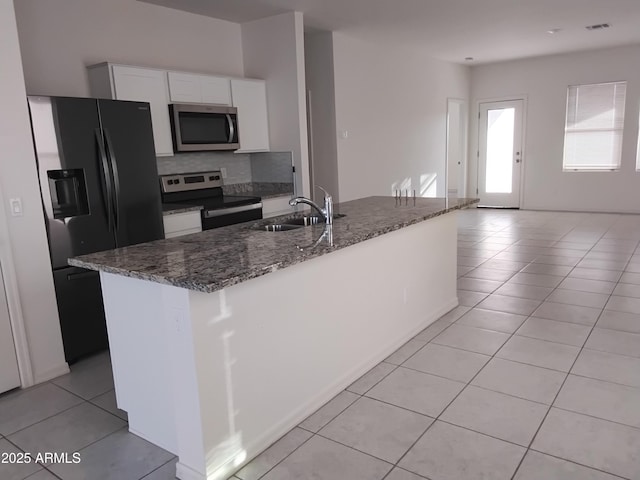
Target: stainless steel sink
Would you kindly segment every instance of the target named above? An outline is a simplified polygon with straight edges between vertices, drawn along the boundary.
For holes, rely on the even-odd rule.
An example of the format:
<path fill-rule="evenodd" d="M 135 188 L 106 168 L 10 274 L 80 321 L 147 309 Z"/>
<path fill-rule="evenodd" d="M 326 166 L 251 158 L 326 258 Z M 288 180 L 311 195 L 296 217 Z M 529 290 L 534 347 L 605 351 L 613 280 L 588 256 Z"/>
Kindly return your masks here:
<path fill-rule="evenodd" d="M 265 231 L 274 232 L 286 231 L 298 229 L 304 227 L 304 225 L 288 224 L 273 224 L 269 225 L 266 225 L 262 227 Z"/>
<path fill-rule="evenodd" d="M 280 232 L 294 230 L 313 225 L 324 225 L 325 221 L 322 216 L 309 215 L 298 217 L 280 221 L 283 223 L 273 224 L 256 223 L 251 228 L 255 230 L 259 230 L 273 232 Z M 334 220 L 344 217 L 344 214 L 334 214 Z"/>

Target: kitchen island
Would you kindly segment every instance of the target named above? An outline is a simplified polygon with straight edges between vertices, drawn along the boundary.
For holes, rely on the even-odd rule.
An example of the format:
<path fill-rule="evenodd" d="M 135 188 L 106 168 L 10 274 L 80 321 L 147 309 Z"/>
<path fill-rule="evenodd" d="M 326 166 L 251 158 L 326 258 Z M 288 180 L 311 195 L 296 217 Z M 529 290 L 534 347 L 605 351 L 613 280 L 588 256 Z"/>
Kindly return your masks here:
<path fill-rule="evenodd" d="M 272 218 L 261 222 L 242 224 L 70 259 L 72 265 L 100 271 L 118 407 L 128 412 L 130 431 L 178 455 L 177 476 L 182 479 L 212 480 L 226 478 L 381 360 L 456 305 L 456 210 L 476 203 L 476 199 L 443 199 L 371 197 L 335 205 L 335 213 L 346 216 L 336 219 L 329 233 L 321 224 L 282 232 L 264 232 L 263 224 L 291 222 L 291 216 Z"/>

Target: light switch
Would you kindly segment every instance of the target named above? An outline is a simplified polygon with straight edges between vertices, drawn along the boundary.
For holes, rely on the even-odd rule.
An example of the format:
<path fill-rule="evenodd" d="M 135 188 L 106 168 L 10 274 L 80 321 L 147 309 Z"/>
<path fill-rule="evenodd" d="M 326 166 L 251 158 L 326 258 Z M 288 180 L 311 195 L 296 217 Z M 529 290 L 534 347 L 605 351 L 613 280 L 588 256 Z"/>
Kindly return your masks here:
<path fill-rule="evenodd" d="M 340 137 L 343 139 L 347 139 L 349 136 L 349 131 L 347 130 L 341 130 L 340 133 Z"/>
<path fill-rule="evenodd" d="M 227 177 L 227 172 L 226 168 L 220 168 L 220 171 L 223 179 L 226 179 Z"/>
<path fill-rule="evenodd" d="M 10 198 L 10 203 L 11 215 L 17 217 L 17 216 L 21 216 L 23 215 L 23 211 L 21 198 Z"/>

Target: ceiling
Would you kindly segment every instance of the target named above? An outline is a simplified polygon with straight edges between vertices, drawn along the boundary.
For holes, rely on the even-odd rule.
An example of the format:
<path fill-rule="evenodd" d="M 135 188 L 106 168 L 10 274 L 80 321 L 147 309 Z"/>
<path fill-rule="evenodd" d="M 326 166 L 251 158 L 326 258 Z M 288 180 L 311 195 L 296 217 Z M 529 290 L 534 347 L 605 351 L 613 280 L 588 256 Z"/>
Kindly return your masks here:
<path fill-rule="evenodd" d="M 362 38 L 394 44 L 418 46 L 429 56 L 452 62 L 478 64 L 535 56 L 640 43 L 640 0 L 138 0 L 145 2 L 235 22 L 242 23 L 294 10 L 304 12 L 305 30 L 325 30 L 342 32 Z M 611 28 L 589 31 L 584 26 L 609 22 Z M 554 35 L 546 32 L 552 29 L 561 29 Z M 465 61 L 465 57 L 473 57 L 474 61 Z"/>

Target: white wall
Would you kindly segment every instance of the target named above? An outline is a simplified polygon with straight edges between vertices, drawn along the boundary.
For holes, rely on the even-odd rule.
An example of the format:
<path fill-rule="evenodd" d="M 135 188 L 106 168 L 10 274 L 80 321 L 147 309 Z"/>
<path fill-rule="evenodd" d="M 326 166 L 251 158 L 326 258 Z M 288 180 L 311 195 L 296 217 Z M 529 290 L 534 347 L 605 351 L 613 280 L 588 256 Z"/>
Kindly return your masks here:
<path fill-rule="evenodd" d="M 470 158 L 475 158 L 478 137 L 477 116 L 478 100 L 522 96 L 528 97 L 525 125 L 523 208 L 534 209 L 640 213 L 640 173 L 635 172 L 636 161 L 640 89 L 640 71 L 638 64 L 640 45 L 617 48 L 536 58 L 475 67 L 472 68 L 472 87 L 473 109 L 471 129 Z M 617 172 L 562 172 L 562 167 L 567 85 L 607 82 L 625 79 L 628 83 L 621 170 Z M 477 183 L 475 169 L 469 179 Z"/>
<path fill-rule="evenodd" d="M 305 66 L 306 84 L 309 97 L 309 115 L 311 131 L 311 137 L 309 141 L 312 150 L 311 167 L 313 174 L 313 183 L 322 186 L 332 194 L 334 202 L 339 202 L 338 166 L 337 161 L 335 91 L 334 78 L 333 36 L 331 32 L 305 34 Z M 322 192 L 315 190 L 311 193 L 317 198 L 321 198 Z"/>
<path fill-rule="evenodd" d="M 242 24 L 242 41 L 245 76 L 265 79 L 266 83 L 270 136 L 270 146 L 273 151 L 292 151 L 294 164 L 296 168 L 295 186 L 297 195 L 309 196 L 308 144 L 307 139 L 306 118 L 303 17 L 300 12 L 291 12 Z"/>
<path fill-rule="evenodd" d="M 445 192 L 446 125 L 447 97 L 467 99 L 469 95 L 469 74 L 468 67 L 431 59 L 419 51 L 380 43 L 372 44 L 336 32 L 333 37 L 336 104 L 336 125 L 339 132 L 348 132 L 348 138 L 339 137 L 337 142 L 340 196 L 342 201 L 373 195 L 392 195 L 395 188 L 416 189 L 416 195 L 443 196 Z"/>
<path fill-rule="evenodd" d="M 242 47 L 240 25 L 233 23 L 131 0 L 16 0 L 15 5 L 28 94 L 90 96 L 85 66 L 105 61 L 118 63 L 239 76 L 243 75 Z"/>
<path fill-rule="evenodd" d="M 23 320 L 35 382 L 43 381 L 69 371 L 64 356 L 45 230 L 31 134 L 19 45 L 12 0 L 0 0 L 0 106 L 0 152 L 2 152 L 0 164 L 0 207 L 4 209 L 6 215 L 0 216 L 0 254 L 3 266 L 9 274 L 5 280 L 9 283 L 11 316 L 14 322 Z M 16 218 L 10 215 L 9 198 L 22 198 L 24 215 Z M 18 356 L 28 353 L 23 351 Z"/>
<path fill-rule="evenodd" d="M 0 225 L 0 251 L 3 267 L 12 262 L 15 266 L 17 307 L 13 309 L 13 316 L 23 316 L 35 382 L 43 381 L 68 371 L 64 358 L 41 203 L 25 93 L 54 95 L 89 96 L 89 89 L 85 65 L 105 61 L 243 76 L 241 31 L 238 24 L 169 9 L 131 0 L 46 0 L 19 0 L 14 3 L 10 0 L 0 0 L 2 8 L 0 15 L 0 97 L 3 107 L 0 113 L 0 151 L 4 152 L 0 165 L 1 205 L 7 212 L 7 225 Z M 26 215 L 18 218 L 8 216 L 8 198 L 22 197 Z"/>

